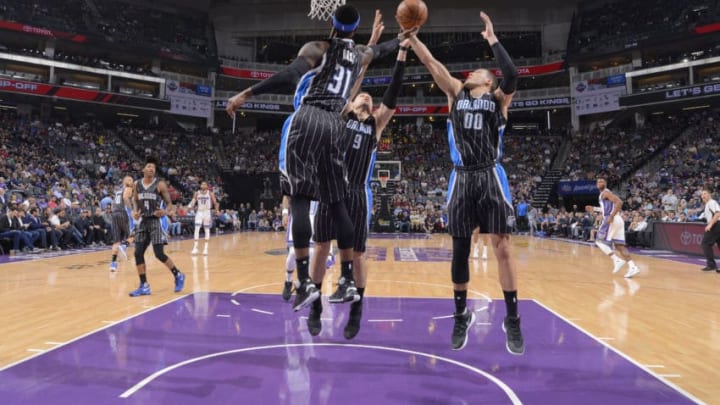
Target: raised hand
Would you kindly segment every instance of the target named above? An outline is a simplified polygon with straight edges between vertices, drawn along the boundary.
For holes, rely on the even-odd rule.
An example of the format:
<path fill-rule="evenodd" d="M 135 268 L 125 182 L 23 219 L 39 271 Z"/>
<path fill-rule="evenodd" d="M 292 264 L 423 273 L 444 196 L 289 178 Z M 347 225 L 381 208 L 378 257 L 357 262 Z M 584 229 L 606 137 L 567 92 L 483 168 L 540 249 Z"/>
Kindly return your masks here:
<path fill-rule="evenodd" d="M 408 30 L 401 31 L 398 35 L 398 38 L 401 42 L 406 40 L 414 36 L 418 33 L 419 29 L 420 28 L 416 26 Z"/>
<path fill-rule="evenodd" d="M 485 29 L 482 33 L 483 38 L 490 42 L 498 41 L 494 31 L 493 24 L 490 18 L 486 13 L 481 11 L 480 16 L 482 20 L 485 25 Z"/>
<path fill-rule="evenodd" d="M 384 24 L 382 20 L 382 15 L 379 9 L 375 11 L 375 16 L 372 31 L 371 37 L 368 43 L 368 46 L 377 44 L 384 30 Z"/>

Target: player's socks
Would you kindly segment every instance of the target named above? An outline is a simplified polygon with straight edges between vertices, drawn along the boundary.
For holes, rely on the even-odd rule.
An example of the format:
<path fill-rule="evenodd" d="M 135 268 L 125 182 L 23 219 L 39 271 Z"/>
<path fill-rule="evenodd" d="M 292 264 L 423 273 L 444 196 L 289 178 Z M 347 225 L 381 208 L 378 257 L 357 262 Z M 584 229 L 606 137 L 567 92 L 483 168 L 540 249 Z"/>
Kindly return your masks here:
<path fill-rule="evenodd" d="M 303 258 L 296 258 L 296 267 L 298 276 L 298 280 L 302 282 L 310 278 L 309 275 L 309 257 Z"/>
<path fill-rule="evenodd" d="M 341 276 L 347 280 L 352 280 L 353 278 L 353 260 L 349 260 L 351 261 L 342 261 L 341 264 Z"/>
<path fill-rule="evenodd" d="M 517 291 L 503 291 L 505 304 L 506 306 L 507 315 L 511 317 L 518 317 L 517 302 Z"/>
<path fill-rule="evenodd" d="M 466 307 L 467 294 L 467 290 L 454 290 L 454 292 L 455 314 L 459 314 L 463 313 Z"/>

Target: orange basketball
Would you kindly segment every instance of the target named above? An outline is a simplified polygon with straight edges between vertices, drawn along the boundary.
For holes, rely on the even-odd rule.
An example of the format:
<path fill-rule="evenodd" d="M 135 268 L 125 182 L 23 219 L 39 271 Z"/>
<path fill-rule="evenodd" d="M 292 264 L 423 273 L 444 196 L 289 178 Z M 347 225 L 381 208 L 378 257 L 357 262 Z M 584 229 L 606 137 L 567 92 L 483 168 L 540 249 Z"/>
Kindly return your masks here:
<path fill-rule="evenodd" d="M 428 20 L 428 9 L 423 0 L 403 0 L 398 6 L 396 13 L 396 18 L 403 30 L 408 30 L 413 28 L 422 26 Z"/>

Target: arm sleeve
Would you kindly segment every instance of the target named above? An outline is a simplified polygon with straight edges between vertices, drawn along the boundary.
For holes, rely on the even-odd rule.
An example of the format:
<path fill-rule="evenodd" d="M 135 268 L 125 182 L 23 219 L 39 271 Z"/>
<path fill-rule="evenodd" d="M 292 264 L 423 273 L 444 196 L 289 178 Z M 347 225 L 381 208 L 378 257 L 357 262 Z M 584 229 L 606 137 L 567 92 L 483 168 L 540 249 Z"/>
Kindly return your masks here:
<path fill-rule="evenodd" d="M 259 95 L 273 92 L 287 85 L 296 85 L 299 79 L 312 68 L 306 59 L 302 57 L 298 57 L 284 70 L 257 84 L 251 87 L 252 93 L 254 95 Z"/>
<path fill-rule="evenodd" d="M 511 94 L 515 92 L 519 76 L 517 72 L 517 69 L 504 47 L 498 42 L 491 46 L 495 60 L 497 61 L 503 74 L 503 78 L 499 88 L 506 94 Z"/>
<path fill-rule="evenodd" d="M 372 49 L 374 54 L 373 60 L 380 59 L 394 52 L 398 49 L 399 45 L 399 38 L 394 38 L 394 39 L 380 43 L 380 44 L 370 46 L 370 49 Z"/>
<path fill-rule="evenodd" d="M 384 95 L 383 104 L 390 109 L 395 109 L 398 95 L 402 84 L 405 68 L 405 61 L 397 61 L 395 67 L 390 85 L 388 87 Z"/>

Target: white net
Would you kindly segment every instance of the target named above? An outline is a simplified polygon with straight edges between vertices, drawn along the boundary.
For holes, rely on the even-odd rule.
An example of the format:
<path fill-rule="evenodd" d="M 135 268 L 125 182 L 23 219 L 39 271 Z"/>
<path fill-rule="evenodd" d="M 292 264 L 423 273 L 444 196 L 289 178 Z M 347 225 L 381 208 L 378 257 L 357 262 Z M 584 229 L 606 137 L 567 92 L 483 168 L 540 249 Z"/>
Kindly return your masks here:
<path fill-rule="evenodd" d="M 311 9 L 308 16 L 313 19 L 324 20 L 326 21 L 330 19 L 336 9 L 346 3 L 346 0 L 311 0 Z"/>

